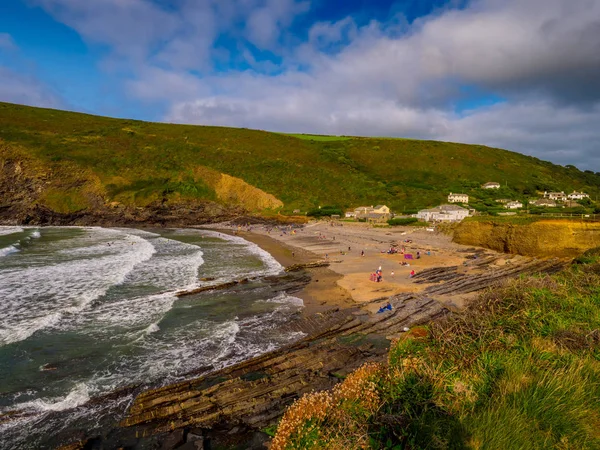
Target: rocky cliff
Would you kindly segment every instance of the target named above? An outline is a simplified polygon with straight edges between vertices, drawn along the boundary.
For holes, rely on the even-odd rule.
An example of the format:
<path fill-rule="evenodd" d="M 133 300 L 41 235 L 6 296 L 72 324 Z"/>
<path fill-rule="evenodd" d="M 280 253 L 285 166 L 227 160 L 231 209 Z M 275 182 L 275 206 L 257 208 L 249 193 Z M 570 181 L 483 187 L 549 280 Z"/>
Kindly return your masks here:
<path fill-rule="evenodd" d="M 216 192 L 216 201 L 193 198 L 183 198 L 178 194 L 173 195 L 165 191 L 161 197 L 140 204 L 115 201 L 97 175 L 77 165 L 64 161 L 49 163 L 33 156 L 14 144 L 9 145 L 0 140 L 0 224 L 63 225 L 130 226 L 187 226 L 234 219 L 249 213 L 282 207 L 283 203 L 273 196 L 252 186 L 240 179 L 208 169 L 199 168 L 195 176 L 211 187 Z"/>
<path fill-rule="evenodd" d="M 483 222 L 463 222 L 454 230 L 454 241 L 461 244 L 483 247 L 502 252 L 537 257 L 575 257 L 589 249 L 600 246 L 600 223 L 587 221 L 561 220 L 542 220 L 528 224 L 520 224 L 498 223 L 491 220 Z"/>

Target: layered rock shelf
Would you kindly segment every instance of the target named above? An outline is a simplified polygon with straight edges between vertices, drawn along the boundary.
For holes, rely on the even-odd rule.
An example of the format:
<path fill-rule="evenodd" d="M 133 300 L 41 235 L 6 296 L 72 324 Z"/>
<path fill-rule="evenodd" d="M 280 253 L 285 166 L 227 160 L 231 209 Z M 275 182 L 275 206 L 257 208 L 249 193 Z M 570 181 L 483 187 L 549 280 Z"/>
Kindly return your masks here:
<path fill-rule="evenodd" d="M 247 436 L 274 423 L 294 400 L 310 391 L 329 389 L 347 374 L 366 362 L 384 360 L 391 340 L 399 336 L 408 328 L 444 317 L 451 313 L 443 301 L 449 296 L 464 295 L 488 288 L 506 279 L 525 274 L 558 272 L 568 262 L 558 259 L 540 259 L 475 252 L 465 265 L 425 270 L 414 277 L 414 284 L 425 284 L 423 292 L 402 294 L 373 300 L 370 304 L 390 301 L 393 310 L 378 314 L 370 314 L 358 307 L 347 309 L 336 308 L 289 324 L 286 329 L 305 332 L 307 336 L 292 345 L 195 379 L 143 392 L 137 397 L 120 425 L 126 429 L 135 428 L 136 437 L 143 439 L 176 432 L 211 435 L 218 429 L 226 441 L 240 435 Z"/>

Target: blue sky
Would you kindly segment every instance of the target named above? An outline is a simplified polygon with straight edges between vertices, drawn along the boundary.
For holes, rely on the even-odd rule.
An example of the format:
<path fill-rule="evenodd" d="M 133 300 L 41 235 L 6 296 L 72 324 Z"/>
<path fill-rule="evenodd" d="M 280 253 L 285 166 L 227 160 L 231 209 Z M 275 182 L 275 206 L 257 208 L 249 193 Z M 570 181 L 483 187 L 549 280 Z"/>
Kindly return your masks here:
<path fill-rule="evenodd" d="M 61 108 L 104 115 L 170 122 L 238 126 L 280 131 L 381 136 L 399 136 L 484 144 L 505 148 L 559 163 L 600 171 L 600 52 L 600 0 L 345 0 L 5 0 L 0 3 L 0 101 Z"/>

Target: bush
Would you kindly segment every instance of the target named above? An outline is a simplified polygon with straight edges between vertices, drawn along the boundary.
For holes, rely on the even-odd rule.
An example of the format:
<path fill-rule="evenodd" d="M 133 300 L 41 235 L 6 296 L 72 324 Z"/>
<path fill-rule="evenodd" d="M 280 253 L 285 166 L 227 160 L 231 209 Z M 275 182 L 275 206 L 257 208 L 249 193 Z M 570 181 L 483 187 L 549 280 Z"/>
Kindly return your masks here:
<path fill-rule="evenodd" d="M 388 225 L 395 226 L 410 225 L 415 223 L 418 222 L 418 218 L 394 218 L 387 221 Z"/>
<path fill-rule="evenodd" d="M 307 212 L 307 216 L 319 218 L 320 217 L 329 217 L 333 215 L 339 215 L 341 218 L 344 214 L 341 208 L 334 206 L 325 206 L 320 208 L 313 208 Z"/>

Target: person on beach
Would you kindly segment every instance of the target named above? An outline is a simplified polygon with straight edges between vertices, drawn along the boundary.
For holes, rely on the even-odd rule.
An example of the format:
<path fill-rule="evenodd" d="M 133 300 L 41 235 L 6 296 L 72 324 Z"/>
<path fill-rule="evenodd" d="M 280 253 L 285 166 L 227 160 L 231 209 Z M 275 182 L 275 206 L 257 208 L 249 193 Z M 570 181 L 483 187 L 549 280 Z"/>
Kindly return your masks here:
<path fill-rule="evenodd" d="M 413 278 L 415 275 L 415 270 L 414 269 L 412 270 L 411 271 L 409 275 L 409 278 Z"/>
<path fill-rule="evenodd" d="M 382 313 L 388 310 L 391 311 L 392 309 L 392 307 L 389 301 L 388 300 L 387 304 L 379 308 L 380 309 L 376 312 L 378 313 Z"/>
<path fill-rule="evenodd" d="M 364 257 L 365 255 L 365 253 L 363 249 L 361 252 L 361 256 Z"/>

